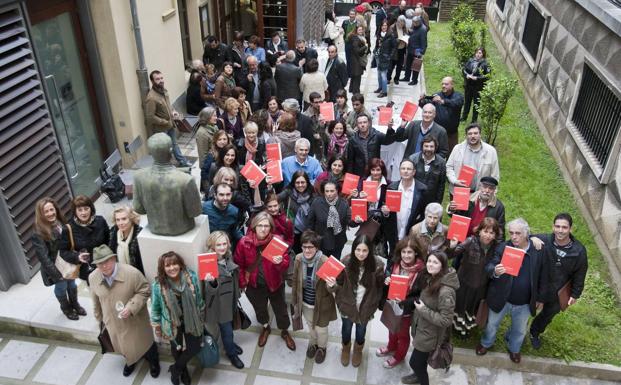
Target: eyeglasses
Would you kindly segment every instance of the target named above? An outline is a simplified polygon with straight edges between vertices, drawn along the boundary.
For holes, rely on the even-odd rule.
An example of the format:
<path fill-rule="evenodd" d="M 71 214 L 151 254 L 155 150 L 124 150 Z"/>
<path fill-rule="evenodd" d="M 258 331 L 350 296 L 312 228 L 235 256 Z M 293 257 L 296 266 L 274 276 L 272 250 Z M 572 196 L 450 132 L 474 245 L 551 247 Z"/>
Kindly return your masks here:
<path fill-rule="evenodd" d="M 302 249 L 305 250 L 309 250 L 316 249 L 316 247 L 314 246 L 302 246 Z"/>
<path fill-rule="evenodd" d="M 270 228 L 272 227 L 268 224 L 260 224 L 256 225 L 256 228 Z"/>

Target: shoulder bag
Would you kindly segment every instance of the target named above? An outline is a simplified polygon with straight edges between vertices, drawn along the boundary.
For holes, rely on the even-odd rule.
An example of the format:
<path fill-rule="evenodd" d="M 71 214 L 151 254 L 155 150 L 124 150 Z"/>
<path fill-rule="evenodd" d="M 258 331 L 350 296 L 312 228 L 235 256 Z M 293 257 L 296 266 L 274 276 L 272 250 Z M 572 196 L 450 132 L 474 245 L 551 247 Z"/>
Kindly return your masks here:
<path fill-rule="evenodd" d="M 69 280 L 75 279 L 79 276 L 80 264 L 73 264 L 66 261 L 62 258 L 59 251 L 57 254 L 54 264 L 56 268 L 60 273 L 64 279 Z M 72 232 L 72 228 L 69 224 L 65 224 L 68 232 L 71 250 L 74 251 L 75 245 Z"/>
<path fill-rule="evenodd" d="M 242 329 L 246 329 L 251 326 L 251 321 L 247 314 L 243 309 L 238 299 L 236 306 L 236 309 L 234 310 L 233 325 L 233 329 L 236 330 Z"/>
<path fill-rule="evenodd" d="M 201 349 L 198 354 L 198 357 L 202 367 L 205 368 L 210 368 L 218 364 L 220 357 L 218 344 L 216 340 L 211 336 L 206 329 L 203 336 L 201 345 Z"/>
<path fill-rule="evenodd" d="M 447 373 L 452 362 L 453 356 L 453 346 L 450 340 L 450 335 L 445 341 L 445 337 L 447 329 L 444 330 L 439 337 L 438 344 L 434 350 L 429 356 L 428 361 L 428 365 L 434 369 L 444 369 Z"/>
<path fill-rule="evenodd" d="M 114 348 L 112 344 L 110 336 L 103 322 L 101 322 L 100 325 L 100 332 L 98 336 L 98 340 L 101 348 L 102 354 L 114 352 Z"/>

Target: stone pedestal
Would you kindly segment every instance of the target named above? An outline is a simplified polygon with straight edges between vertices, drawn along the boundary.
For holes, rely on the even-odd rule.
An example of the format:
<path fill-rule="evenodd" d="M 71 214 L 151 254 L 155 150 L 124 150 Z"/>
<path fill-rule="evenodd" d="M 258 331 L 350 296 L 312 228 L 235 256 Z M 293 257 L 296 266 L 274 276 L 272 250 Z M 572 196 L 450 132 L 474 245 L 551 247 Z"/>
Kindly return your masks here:
<path fill-rule="evenodd" d="M 157 262 L 159 257 L 163 254 L 169 251 L 173 251 L 180 255 L 189 269 L 197 271 L 197 254 L 203 253 L 206 249 L 206 241 L 210 232 L 208 219 L 206 215 L 201 215 L 195 219 L 196 224 L 195 228 L 188 232 L 177 236 L 166 236 L 153 234 L 147 225 L 143 229 L 138 236 L 138 241 L 140 249 L 146 277 L 151 283 L 157 274 Z"/>

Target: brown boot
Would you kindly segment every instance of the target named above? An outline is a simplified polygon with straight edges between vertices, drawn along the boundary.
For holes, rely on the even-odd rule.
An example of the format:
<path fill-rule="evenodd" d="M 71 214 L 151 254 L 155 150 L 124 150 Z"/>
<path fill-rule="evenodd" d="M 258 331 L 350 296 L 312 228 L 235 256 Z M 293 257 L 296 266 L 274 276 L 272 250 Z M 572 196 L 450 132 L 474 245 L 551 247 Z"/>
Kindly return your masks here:
<path fill-rule="evenodd" d="M 342 365 L 344 366 L 348 366 L 350 361 L 351 346 L 351 342 L 346 344 L 342 344 L 341 361 Z"/>
<path fill-rule="evenodd" d="M 360 366 L 362 359 L 362 352 L 365 344 L 361 344 L 355 343 L 353 348 L 352 361 L 352 367 L 356 367 Z"/>

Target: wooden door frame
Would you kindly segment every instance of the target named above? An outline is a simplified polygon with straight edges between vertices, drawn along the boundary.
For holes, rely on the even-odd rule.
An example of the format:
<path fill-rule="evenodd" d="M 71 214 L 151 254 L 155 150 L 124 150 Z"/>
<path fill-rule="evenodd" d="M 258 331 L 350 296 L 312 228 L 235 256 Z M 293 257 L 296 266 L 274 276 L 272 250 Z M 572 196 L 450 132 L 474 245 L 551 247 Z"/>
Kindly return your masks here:
<path fill-rule="evenodd" d="M 296 0 L 287 0 L 287 43 L 289 48 L 293 50 L 294 44 L 297 39 L 296 32 L 296 14 L 297 16 Z M 263 12 L 263 8 L 264 0 L 257 0 L 257 24 L 258 36 L 261 42 L 265 41 L 264 27 Z"/>

